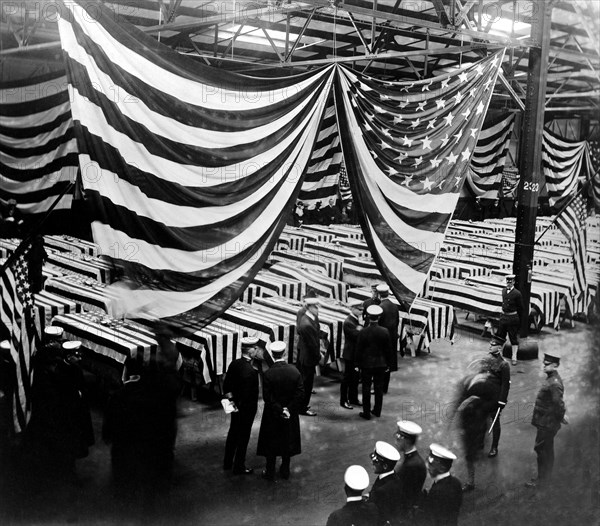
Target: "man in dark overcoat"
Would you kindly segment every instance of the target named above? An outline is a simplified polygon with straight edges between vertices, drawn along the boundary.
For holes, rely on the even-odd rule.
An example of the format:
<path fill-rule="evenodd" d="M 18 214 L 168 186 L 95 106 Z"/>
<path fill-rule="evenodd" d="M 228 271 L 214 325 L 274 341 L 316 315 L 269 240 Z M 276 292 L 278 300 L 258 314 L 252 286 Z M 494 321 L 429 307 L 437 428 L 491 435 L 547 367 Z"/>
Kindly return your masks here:
<path fill-rule="evenodd" d="M 263 376 L 263 394 L 264 406 L 257 446 L 257 455 L 266 457 L 266 468 L 263 472 L 262 477 L 267 480 L 274 481 L 276 457 L 279 456 L 283 459 L 279 471 L 281 478 L 288 479 L 290 475 L 290 458 L 301 453 L 301 440 L 299 418 L 298 413 L 303 404 L 304 396 L 304 388 L 301 375 L 295 366 L 285 362 L 286 343 L 279 341 L 270 344 L 270 349 L 274 362 L 271 368 L 266 371 Z"/>
<path fill-rule="evenodd" d="M 383 390 L 384 394 L 387 393 L 391 374 L 391 372 L 398 370 L 398 360 L 397 356 L 398 348 L 399 306 L 392 302 L 389 296 L 390 290 L 388 284 L 378 284 L 377 289 L 380 301 L 379 305 L 383 311 L 379 321 L 379 325 L 387 329 L 390 337 L 390 346 L 391 344 L 389 369 L 385 375 Z"/>
<path fill-rule="evenodd" d="M 252 427 L 257 410 L 259 389 L 259 377 L 258 370 L 253 366 L 252 362 L 259 349 L 259 337 L 243 337 L 241 343 L 242 357 L 231 362 L 227 370 L 223 385 L 225 396 L 234 403 L 236 409 L 231 415 L 231 421 L 225 447 L 224 466 L 225 471 L 233 468 L 233 473 L 237 475 L 251 474 L 253 470 L 246 467 L 245 462 L 246 453 Z"/>
<path fill-rule="evenodd" d="M 369 324 L 360 333 L 357 340 L 356 365 L 361 369 L 362 387 L 362 399 L 363 411 L 358 415 L 362 418 L 369 420 L 372 414 L 378 418 L 381 414 L 383 399 L 383 387 L 386 371 L 389 367 L 391 346 L 388 331 L 377 323 L 382 311 L 378 305 L 371 305 L 367 310 Z M 372 383 L 374 387 L 375 397 L 373 409 L 371 411 L 371 387 Z"/>
<path fill-rule="evenodd" d="M 359 317 L 362 309 L 362 302 L 355 301 L 350 304 L 350 313 L 343 322 L 344 342 L 344 346 L 342 352 L 342 359 L 344 363 L 344 374 L 340 388 L 340 406 L 347 409 L 353 409 L 351 404 L 360 405 L 358 398 L 358 389 L 359 377 L 358 373 L 355 369 L 355 358 L 358 336 L 362 328 L 359 321 Z"/>
<path fill-rule="evenodd" d="M 304 401 L 303 406 L 300 410 L 300 414 L 308 416 L 316 416 L 316 412 L 310 410 L 310 401 L 314 382 L 315 372 L 315 367 L 318 365 L 321 358 L 320 345 L 320 328 L 318 316 L 318 310 L 319 300 L 316 298 L 305 298 L 306 311 L 300 318 L 297 324 L 298 344 L 297 343 L 298 357 L 298 367 L 302 376 L 304 387 Z"/>

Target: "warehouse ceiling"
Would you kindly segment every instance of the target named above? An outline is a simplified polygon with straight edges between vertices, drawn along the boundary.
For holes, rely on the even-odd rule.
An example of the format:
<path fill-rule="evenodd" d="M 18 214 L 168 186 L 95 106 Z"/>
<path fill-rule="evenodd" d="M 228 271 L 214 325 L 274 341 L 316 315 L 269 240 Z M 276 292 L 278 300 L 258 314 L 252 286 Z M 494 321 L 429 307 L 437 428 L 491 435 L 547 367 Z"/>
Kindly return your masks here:
<path fill-rule="evenodd" d="M 103 3 L 138 27 L 179 52 L 216 67 L 263 76 L 281 76 L 339 61 L 377 77 L 397 80 L 422 79 L 455 69 L 501 47 L 507 47 L 501 79 L 496 87 L 495 108 L 522 109 L 527 88 L 529 51 L 531 45 L 540 45 L 541 39 L 531 33 L 545 6 L 552 5 L 546 110 L 557 118 L 585 115 L 597 121 L 600 105 L 600 3 L 595 0 L 373 0 L 311 0 L 305 1 L 231 0 L 213 1 L 191 0 L 108 0 Z M 58 6 L 55 1 L 15 1 L 1 1 L 0 63 L 2 80 L 36 74 L 60 65 L 61 57 L 56 19 Z"/>

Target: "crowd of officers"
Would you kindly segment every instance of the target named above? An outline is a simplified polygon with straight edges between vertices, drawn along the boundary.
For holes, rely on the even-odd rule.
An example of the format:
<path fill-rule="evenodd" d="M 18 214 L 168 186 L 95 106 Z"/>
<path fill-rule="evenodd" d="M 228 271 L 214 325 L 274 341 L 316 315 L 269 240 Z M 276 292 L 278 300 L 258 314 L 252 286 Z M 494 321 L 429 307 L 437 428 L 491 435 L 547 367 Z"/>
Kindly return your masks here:
<path fill-rule="evenodd" d="M 483 445 L 487 424 L 492 420 L 493 440 L 488 457 L 498 456 L 501 412 L 506 405 L 510 386 L 510 366 L 502 356 L 504 337 L 491 340 L 488 355 L 481 360 L 477 371 L 460 381 L 455 408 L 464 440 L 468 479 L 464 486 L 449 472 L 456 455 L 440 445 L 432 444 L 425 463 L 415 447 L 422 430 L 415 422 L 398 421 L 395 446 L 377 440 L 370 460 L 377 478 L 367 496 L 368 476 L 361 466 L 351 466 L 344 477 L 347 504 L 329 517 L 328 525 L 393 525 L 423 520 L 431 524 L 456 524 L 463 492 L 475 489 L 474 459 Z M 265 353 L 257 337 L 242 338 L 242 356 L 229 365 L 223 384 L 225 396 L 233 408 L 222 467 L 236 475 L 250 475 L 254 470 L 246 465 L 246 453 L 259 400 L 259 363 L 270 365 L 262 374 L 264 408 L 261 420 L 256 454 L 265 457 L 264 480 L 275 481 L 277 457 L 281 458 L 277 476 L 287 480 L 291 475 L 290 458 L 301 453 L 300 416 L 315 417 L 310 405 L 316 367 L 326 354 L 321 347 L 318 298 L 309 294 L 297 315 L 298 352 L 295 364 L 289 363 L 285 342 L 273 341 Z M 167 327 L 155 330 L 159 348 L 156 361 L 143 367 L 139 360 L 127 359 L 120 388 L 111 395 L 104 416 L 102 437 L 111 447 L 112 473 L 116 497 L 127 502 L 136 497 L 150 514 L 160 502 L 160 496 L 168 494 L 173 463 L 176 434 L 176 402 L 182 388 L 177 366 L 178 354 Z M 24 438 L 32 469 L 44 470 L 52 476 L 73 477 L 76 459 L 85 457 L 95 440 L 79 354 L 80 342 L 65 341 L 61 327 L 46 327 L 44 341 L 33 360 L 32 413 Z M 340 388 L 340 406 L 347 410 L 361 405 L 360 418 L 380 417 L 391 372 L 397 370 L 398 306 L 389 299 L 389 286 L 379 283 L 368 300 L 352 303 L 343 325 L 345 343 L 342 355 L 344 373 Z M 526 485 L 530 487 L 544 486 L 551 477 L 554 460 L 554 436 L 566 421 L 563 383 L 557 371 L 561 358 L 545 352 L 543 363 L 546 379 L 536 398 L 532 421 L 537 430 L 534 449 L 537 455 L 538 476 Z M 0 418 L 7 423 L 10 418 L 10 373 L 0 377 Z M 11 362 L 9 340 L 0 343 L 3 373 Z M 434 482 L 428 493 L 422 492 L 427 471 Z M 358 397 L 362 381 L 362 402 Z M 10 437 L 0 434 L 3 442 Z"/>

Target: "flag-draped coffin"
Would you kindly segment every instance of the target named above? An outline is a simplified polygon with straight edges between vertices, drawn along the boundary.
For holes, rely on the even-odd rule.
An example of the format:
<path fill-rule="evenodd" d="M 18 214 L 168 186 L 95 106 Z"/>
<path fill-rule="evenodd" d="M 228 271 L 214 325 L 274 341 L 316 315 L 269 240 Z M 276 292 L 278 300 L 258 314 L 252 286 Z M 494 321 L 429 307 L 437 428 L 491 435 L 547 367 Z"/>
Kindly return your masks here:
<path fill-rule="evenodd" d="M 336 89 L 338 120 L 342 137 L 342 150 L 355 201 L 359 205 L 361 225 L 380 272 L 389 283 L 398 299 L 410 304 L 421 290 L 429 269 L 442 244 L 447 226 L 455 207 L 461 186 L 487 110 L 503 55 L 501 51 L 452 73 L 425 80 L 410 82 L 381 81 L 340 66 Z"/>
<path fill-rule="evenodd" d="M 332 67 L 290 77 L 262 79 L 235 74 L 204 66 L 171 50 L 119 18 L 100 4 L 71 2 L 63 3 L 59 28 L 72 94 L 72 110 L 78 141 L 83 184 L 92 207 L 94 240 L 126 273 L 125 311 L 131 316 L 165 318 L 193 310 L 194 319 L 208 324 L 235 300 L 262 265 L 284 225 L 300 189 L 318 131 L 333 73 Z"/>
<path fill-rule="evenodd" d="M 63 70 L 36 77 L 0 83 L 0 200 L 5 202 L 12 199 L 16 201 L 19 212 L 23 214 L 44 214 L 61 194 L 75 181 L 78 165 L 77 146 L 74 134 L 65 72 Z M 54 213 L 60 213 L 66 221 L 72 204 L 73 191 L 69 190 L 56 205 Z"/>

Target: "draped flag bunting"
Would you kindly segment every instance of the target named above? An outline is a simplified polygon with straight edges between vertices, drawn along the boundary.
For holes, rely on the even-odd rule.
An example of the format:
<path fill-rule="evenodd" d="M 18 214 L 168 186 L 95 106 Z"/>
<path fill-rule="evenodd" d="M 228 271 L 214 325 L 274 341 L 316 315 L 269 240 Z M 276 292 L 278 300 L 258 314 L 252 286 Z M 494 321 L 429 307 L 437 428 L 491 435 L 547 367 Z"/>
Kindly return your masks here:
<path fill-rule="evenodd" d="M 15 366 L 16 378 L 15 387 L 12 402 L 14 428 L 16 433 L 24 431 L 30 415 L 31 400 L 30 393 L 33 372 L 30 363 L 39 341 L 39 326 L 36 322 L 36 315 L 33 303 L 33 295 L 30 289 L 28 269 L 28 258 L 30 246 L 5 271 L 0 278 L 1 288 L 1 304 L 0 315 L 2 324 L 7 328 L 9 333 L 10 353 Z"/>
<path fill-rule="evenodd" d="M 550 206 L 560 206 L 564 199 L 575 194 L 584 163 L 588 158 L 587 141 L 568 141 L 545 129 L 543 134 L 542 145 L 542 167 L 546 182 Z"/>
<path fill-rule="evenodd" d="M 179 54 L 119 18 L 100 3 L 70 1 L 62 3 L 59 29 L 72 95 L 72 110 L 78 142 L 83 185 L 91 206 L 93 238 L 124 272 L 124 312 L 129 316 L 161 318 L 192 312 L 187 318 L 206 325 L 234 302 L 263 264 L 283 228 L 296 199 L 313 150 L 334 71 L 333 66 L 285 78 L 254 78 L 207 67 Z"/>
<path fill-rule="evenodd" d="M 340 141 L 336 119 L 333 95 L 331 91 L 319 133 L 301 189 L 299 199 L 310 209 L 314 209 L 316 202 L 321 201 L 324 206 L 330 198 L 335 198 L 338 194 L 338 184 L 342 159 Z"/>
<path fill-rule="evenodd" d="M 582 196 L 578 195 L 556 219 L 556 224 L 568 241 L 570 246 L 573 257 L 575 294 L 582 294 L 587 295 L 586 263 L 587 259 L 586 248 L 586 220 L 585 207 Z M 587 296 L 584 302 L 587 308 Z"/>
<path fill-rule="evenodd" d="M 590 193 L 596 213 L 600 213 L 600 142 L 593 140 L 588 142 L 588 148 L 591 168 L 590 181 Z"/>
<path fill-rule="evenodd" d="M 484 127 L 481 131 L 470 162 L 466 177 L 466 186 L 474 196 L 489 199 L 498 199 L 502 183 L 502 177 L 515 120 L 514 114 L 510 114 L 499 121 Z"/>
<path fill-rule="evenodd" d="M 421 290 L 429 269 L 441 247 L 447 226 L 457 203 L 461 186 L 487 110 L 503 55 L 502 51 L 452 73 L 425 80 L 410 82 L 381 81 L 339 66 L 339 82 L 336 86 L 338 122 L 343 139 L 342 148 L 354 199 L 358 204 L 363 232 L 379 269 L 399 300 L 410 304 Z"/>
<path fill-rule="evenodd" d="M 42 214 L 48 210 L 60 194 L 75 180 L 78 166 L 77 146 L 74 134 L 65 71 L 63 70 L 42 76 L 18 81 L 0 83 L 0 201 L 5 202 L 14 199 L 17 203 L 17 209 L 23 214 Z M 54 210 L 66 215 L 71 208 L 72 196 L 71 192 L 62 197 Z"/>

